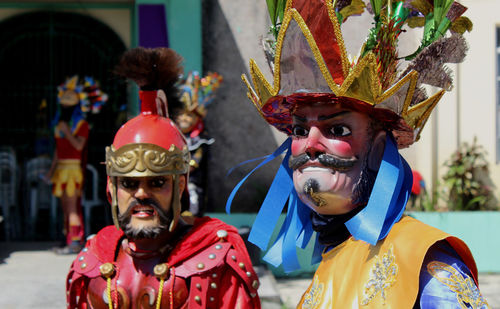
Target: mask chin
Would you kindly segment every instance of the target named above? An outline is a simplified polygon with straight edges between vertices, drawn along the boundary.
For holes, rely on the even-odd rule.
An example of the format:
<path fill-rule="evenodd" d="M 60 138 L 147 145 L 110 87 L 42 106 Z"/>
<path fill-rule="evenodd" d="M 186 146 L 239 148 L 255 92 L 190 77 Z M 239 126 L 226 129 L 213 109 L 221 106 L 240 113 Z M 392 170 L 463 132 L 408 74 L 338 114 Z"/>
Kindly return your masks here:
<path fill-rule="evenodd" d="M 322 214 L 335 215 L 347 213 L 353 209 L 351 196 L 345 196 L 336 192 L 330 191 L 322 191 L 320 184 L 315 178 L 308 178 L 305 182 L 301 190 L 298 190 L 300 199 L 303 202 L 317 213 Z"/>

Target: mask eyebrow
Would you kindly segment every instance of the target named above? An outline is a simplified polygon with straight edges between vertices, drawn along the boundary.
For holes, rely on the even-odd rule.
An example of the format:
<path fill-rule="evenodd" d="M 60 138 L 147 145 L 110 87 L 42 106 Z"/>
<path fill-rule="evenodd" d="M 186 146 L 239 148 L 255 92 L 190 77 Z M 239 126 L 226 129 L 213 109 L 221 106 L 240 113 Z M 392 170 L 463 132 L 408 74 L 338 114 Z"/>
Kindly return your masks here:
<path fill-rule="evenodd" d="M 318 116 L 318 121 L 322 121 L 327 120 L 334 118 L 350 113 L 350 111 L 343 111 L 328 115 L 322 115 Z"/>
<path fill-rule="evenodd" d="M 307 122 L 307 118 L 305 117 L 299 116 L 294 114 L 293 117 L 295 121 L 296 119 L 296 121 L 304 123 Z"/>

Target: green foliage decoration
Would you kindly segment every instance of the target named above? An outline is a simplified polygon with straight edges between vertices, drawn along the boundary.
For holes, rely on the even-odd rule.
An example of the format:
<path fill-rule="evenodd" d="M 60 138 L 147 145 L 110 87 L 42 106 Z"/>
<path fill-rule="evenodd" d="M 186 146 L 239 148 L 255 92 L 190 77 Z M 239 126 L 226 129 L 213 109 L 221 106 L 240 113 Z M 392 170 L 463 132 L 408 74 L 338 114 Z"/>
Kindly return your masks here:
<path fill-rule="evenodd" d="M 488 204 L 493 198 L 492 189 L 490 186 L 488 163 L 485 158 L 486 152 L 482 146 L 477 144 L 477 138 L 474 139 L 472 144 L 464 143 L 460 146 L 458 150 L 452 154 L 451 158 L 445 162 L 445 166 L 449 169 L 443 177 L 449 210 L 465 211 L 466 210 L 484 210 L 488 209 Z"/>

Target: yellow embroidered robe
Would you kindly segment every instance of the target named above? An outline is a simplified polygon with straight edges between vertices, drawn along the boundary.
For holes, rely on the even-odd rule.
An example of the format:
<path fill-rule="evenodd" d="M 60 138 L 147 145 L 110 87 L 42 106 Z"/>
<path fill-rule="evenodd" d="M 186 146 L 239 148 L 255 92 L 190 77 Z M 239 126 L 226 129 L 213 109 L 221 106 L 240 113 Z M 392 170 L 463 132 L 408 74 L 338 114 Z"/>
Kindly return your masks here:
<path fill-rule="evenodd" d="M 425 256 L 429 248 L 435 243 L 440 240 L 446 239 L 457 252 L 470 270 L 477 284 L 477 269 L 471 254 L 465 243 L 460 240 L 410 217 L 404 216 L 401 220 L 394 225 L 386 238 L 378 242 L 376 246 L 372 246 L 363 241 L 350 238 L 332 250 L 324 254 L 310 286 L 303 296 L 297 308 L 312 308 L 319 309 L 342 308 L 412 308 L 416 300 L 419 289 L 419 273 Z"/>

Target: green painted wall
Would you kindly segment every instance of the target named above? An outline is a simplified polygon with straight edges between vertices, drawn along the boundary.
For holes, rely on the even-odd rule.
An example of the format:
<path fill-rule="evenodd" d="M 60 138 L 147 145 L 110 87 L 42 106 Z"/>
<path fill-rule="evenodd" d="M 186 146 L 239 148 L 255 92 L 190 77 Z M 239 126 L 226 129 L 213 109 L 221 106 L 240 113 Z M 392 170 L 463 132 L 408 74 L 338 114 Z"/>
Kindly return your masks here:
<path fill-rule="evenodd" d="M 443 213 L 433 212 L 415 212 L 409 213 L 409 215 L 429 225 L 433 226 L 461 239 L 468 245 L 475 259 L 479 272 L 486 273 L 500 273 L 500 238 L 500 212 L 447 212 Z M 305 250 L 297 249 L 299 259 L 302 269 L 286 275 L 281 267 L 276 268 L 269 266 L 275 276 L 280 277 L 288 276 L 292 277 L 303 276 L 311 277 L 311 273 L 315 271 L 317 265 L 310 265 L 310 259 L 313 248 L 311 242 Z M 209 215 L 218 218 L 227 223 L 238 227 L 247 226 L 251 226 L 256 216 L 255 214 L 235 214 L 229 215 L 222 213 L 207 214 Z M 272 239 L 276 238 L 278 230 L 275 230 Z M 284 214 L 280 219 L 281 224 L 284 220 Z"/>
<path fill-rule="evenodd" d="M 311 265 L 311 256 L 313 249 L 313 244 L 311 241 L 304 250 L 297 248 L 299 262 L 301 266 L 301 270 L 296 271 L 286 274 L 281 266 L 276 268 L 266 263 L 276 277 L 312 277 L 312 273 L 317 269 L 317 265 Z M 246 226 L 252 226 L 257 214 L 238 214 L 238 213 L 229 215 L 224 213 L 214 213 L 206 215 L 217 218 L 225 222 L 238 228 Z M 271 245 L 278 235 L 279 229 L 275 229 L 271 238 Z M 281 226 L 286 216 L 283 213 L 280 217 L 278 226 Z M 261 259 L 264 255 L 264 252 L 261 252 Z"/>
<path fill-rule="evenodd" d="M 201 0 L 171 0 L 167 2 L 167 13 L 168 33 L 171 47 L 184 57 L 184 66 L 185 72 L 196 70 L 201 72 L 202 68 L 202 37 Z"/>
<path fill-rule="evenodd" d="M 184 64 L 185 72 L 196 70 L 201 72 L 202 66 L 202 39 L 201 0 L 137 0 L 135 5 L 144 4 L 164 4 L 166 9 L 166 14 L 167 20 L 169 41 L 170 47 L 180 54 L 184 59 Z M 137 28 L 135 31 L 136 43 L 137 41 Z M 137 26 L 137 16 L 135 19 Z"/>
<path fill-rule="evenodd" d="M 446 212 L 442 213 L 430 212 L 419 212 L 411 213 L 410 215 L 421 221 L 444 231 L 463 240 L 469 247 L 475 259 L 479 272 L 491 272 L 500 273 L 500 212 L 488 211 L 481 211 L 479 212 Z"/>
<path fill-rule="evenodd" d="M 165 4 L 169 41 L 170 47 L 180 54 L 184 58 L 183 66 L 186 73 L 193 70 L 202 71 L 202 37 L 201 0 L 136 0 L 135 5 L 136 3 L 133 22 L 134 24 L 132 38 L 133 46 L 137 46 L 138 38 L 138 28 L 137 5 L 142 4 Z M 138 94 L 138 90 L 135 86 L 131 91 L 131 99 L 129 113 L 135 115 L 139 113 Z"/>

